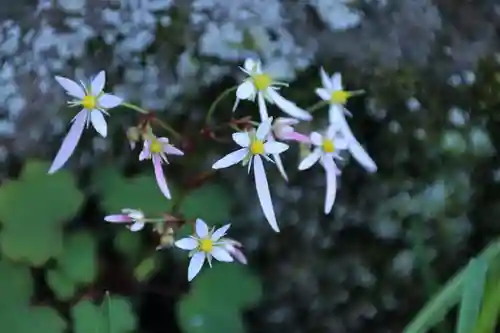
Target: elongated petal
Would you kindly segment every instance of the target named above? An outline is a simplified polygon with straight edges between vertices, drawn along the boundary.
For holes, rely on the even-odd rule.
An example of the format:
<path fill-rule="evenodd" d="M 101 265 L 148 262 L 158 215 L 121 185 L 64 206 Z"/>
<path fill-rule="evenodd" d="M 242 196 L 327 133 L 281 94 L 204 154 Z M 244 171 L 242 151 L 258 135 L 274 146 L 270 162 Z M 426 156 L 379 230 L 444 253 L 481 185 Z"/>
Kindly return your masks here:
<path fill-rule="evenodd" d="M 199 253 L 194 254 L 191 259 L 188 268 L 188 281 L 189 281 L 193 280 L 195 276 L 199 273 L 204 263 L 205 259 L 205 254 L 201 252 L 197 252 Z"/>
<path fill-rule="evenodd" d="M 141 151 L 139 155 L 139 160 L 142 161 L 149 158 L 150 154 L 149 146 L 149 142 L 147 141 L 145 141 L 143 145 L 143 149 Z"/>
<path fill-rule="evenodd" d="M 229 224 L 227 224 L 217 229 L 212 235 L 211 239 L 215 242 L 219 240 L 221 238 L 226 235 L 227 231 L 231 225 Z"/>
<path fill-rule="evenodd" d="M 329 90 L 332 90 L 333 88 L 332 81 L 331 83 L 330 78 L 329 76 L 323 68 L 320 69 L 320 74 L 323 87 Z"/>
<path fill-rule="evenodd" d="M 100 71 L 94 79 L 92 80 L 91 85 L 91 91 L 92 95 L 96 96 L 100 94 L 104 88 L 106 78 L 105 71 Z"/>
<path fill-rule="evenodd" d="M 281 138 L 284 140 L 291 140 L 303 143 L 310 143 L 310 137 L 306 135 L 296 132 L 291 132 L 293 133 L 288 133 Z"/>
<path fill-rule="evenodd" d="M 215 169 L 227 168 L 228 167 L 236 164 L 240 162 L 245 158 L 248 153 L 248 149 L 246 148 L 242 148 L 227 155 L 222 158 L 213 164 L 212 168 Z"/>
<path fill-rule="evenodd" d="M 316 149 L 311 153 L 308 156 L 302 160 L 298 167 L 299 170 L 305 170 L 309 168 L 313 165 L 319 160 L 321 156 L 321 152 L 320 149 Z"/>
<path fill-rule="evenodd" d="M 135 232 L 139 231 L 143 229 L 145 225 L 145 223 L 141 222 L 136 222 L 132 224 L 129 229 L 131 230 L 129 231 Z"/>
<path fill-rule="evenodd" d="M 263 95 L 262 92 L 259 92 L 258 95 L 258 103 L 259 113 L 261 118 L 261 122 L 262 122 L 266 121 L 269 117 L 265 100 Z"/>
<path fill-rule="evenodd" d="M 103 137 L 107 137 L 107 124 L 105 119 L 102 113 L 98 110 L 94 110 L 90 112 L 91 121 L 92 125 L 97 132 Z"/>
<path fill-rule="evenodd" d="M 343 90 L 342 79 L 341 73 L 334 73 L 331 78 L 332 86 L 333 90 Z"/>
<path fill-rule="evenodd" d="M 239 85 L 236 91 L 236 95 L 238 99 L 242 99 L 246 100 L 251 99 L 254 94 L 256 93 L 254 85 L 252 81 L 250 80 L 245 80 L 244 82 Z"/>
<path fill-rule="evenodd" d="M 310 136 L 310 140 L 313 144 L 317 146 L 321 146 L 323 142 L 323 138 L 322 135 L 317 132 L 312 132 Z"/>
<path fill-rule="evenodd" d="M 188 237 L 187 237 L 179 240 L 174 243 L 175 246 L 181 249 L 190 251 L 196 249 L 198 245 L 198 243 L 195 239 Z"/>
<path fill-rule="evenodd" d="M 257 62 L 253 59 L 249 58 L 245 60 L 244 65 L 244 69 L 248 71 L 248 72 L 252 72 L 256 67 L 257 66 Z"/>
<path fill-rule="evenodd" d="M 209 232 L 207 224 L 201 219 L 198 218 L 196 221 L 195 227 L 196 235 L 200 238 L 205 238 L 207 237 Z"/>
<path fill-rule="evenodd" d="M 58 170 L 66 163 L 69 158 L 73 153 L 80 139 L 84 129 L 86 123 L 87 115 L 87 111 L 82 109 L 75 117 L 70 129 L 68 133 L 64 139 L 60 148 L 48 172 L 50 174 L 52 174 Z"/>
<path fill-rule="evenodd" d="M 275 162 L 277 168 L 284 180 L 288 182 L 288 177 L 284 168 L 284 166 L 280 156 L 278 155 L 280 154 L 272 154 L 272 156 Z"/>
<path fill-rule="evenodd" d="M 106 109 L 108 109 L 116 107 L 120 105 L 123 101 L 123 99 L 117 96 L 116 96 L 109 94 L 104 94 L 99 98 L 98 103 L 99 107 Z"/>
<path fill-rule="evenodd" d="M 278 154 L 282 153 L 288 149 L 289 147 L 289 145 L 279 142 L 269 142 L 269 141 L 264 144 L 264 149 L 265 153 L 270 154 Z"/>
<path fill-rule="evenodd" d="M 267 92 L 270 97 L 281 110 L 286 113 L 295 118 L 303 120 L 308 120 L 306 121 L 312 120 L 312 115 L 304 110 L 303 110 L 293 103 L 289 101 L 282 97 L 279 93 L 272 89 L 267 89 Z"/>
<path fill-rule="evenodd" d="M 272 118 L 268 118 L 263 120 L 262 121 L 260 125 L 259 125 L 257 129 L 256 134 L 257 139 L 261 140 L 265 140 L 267 137 L 271 129 L 271 126 Z"/>
<path fill-rule="evenodd" d="M 215 246 L 212 250 L 211 255 L 217 260 L 223 262 L 232 262 L 233 260 L 232 256 L 222 247 Z"/>
<path fill-rule="evenodd" d="M 165 146 L 164 144 L 163 151 L 166 153 L 172 155 L 183 156 L 184 154 L 184 152 L 177 148 L 172 145 L 168 144 L 166 144 Z"/>
<path fill-rule="evenodd" d="M 111 215 L 105 216 L 104 220 L 107 222 L 115 223 L 119 223 L 132 222 L 132 218 L 131 218 L 126 214 L 113 214 L 115 215 Z"/>
<path fill-rule="evenodd" d="M 261 157 L 257 155 L 253 157 L 254 169 L 254 175 L 256 188 L 261 207 L 266 218 L 268 222 L 271 226 L 274 231 L 279 232 L 279 228 L 276 219 L 274 210 L 271 199 L 270 192 L 266 175 L 265 171 Z"/>
<path fill-rule="evenodd" d="M 326 172 L 326 189 L 325 202 L 324 211 L 325 215 L 330 213 L 336 198 L 337 186 L 336 177 L 337 179 L 336 167 L 333 160 L 332 156 L 326 156 L 323 160 L 324 167 Z"/>
<path fill-rule="evenodd" d="M 342 106 L 337 104 L 331 104 L 329 108 L 329 122 L 330 124 L 334 124 L 338 122 L 340 118 L 344 116 L 343 113 Z"/>
<path fill-rule="evenodd" d="M 233 246 L 228 247 L 226 248 L 231 255 L 239 262 L 246 265 L 248 261 L 247 260 L 246 256 L 244 255 L 242 251 L 237 248 Z"/>
<path fill-rule="evenodd" d="M 75 97 L 79 99 L 83 99 L 85 95 L 85 92 L 82 86 L 75 82 L 69 79 L 60 76 L 56 76 L 55 78 L 56 80 L 64 89 L 69 95 Z"/>
<path fill-rule="evenodd" d="M 324 88 L 317 88 L 316 90 L 315 88 L 315 93 L 323 100 L 327 101 L 330 100 L 330 95 L 326 89 Z"/>
<path fill-rule="evenodd" d="M 236 132 L 238 133 L 233 133 L 232 136 L 233 139 L 239 146 L 247 148 L 250 144 L 250 138 L 248 133 L 244 132 Z"/>
<path fill-rule="evenodd" d="M 168 187 L 164 173 L 162 168 L 161 159 L 158 155 L 153 155 L 152 158 L 156 180 L 157 183 L 160 190 L 167 199 L 171 199 L 171 195 Z"/>

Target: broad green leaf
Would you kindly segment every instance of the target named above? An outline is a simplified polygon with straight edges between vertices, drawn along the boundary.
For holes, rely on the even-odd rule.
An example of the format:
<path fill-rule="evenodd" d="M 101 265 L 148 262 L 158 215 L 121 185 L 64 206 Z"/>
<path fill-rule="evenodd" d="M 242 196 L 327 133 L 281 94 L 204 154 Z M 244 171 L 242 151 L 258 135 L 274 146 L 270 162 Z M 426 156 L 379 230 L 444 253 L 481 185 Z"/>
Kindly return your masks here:
<path fill-rule="evenodd" d="M 148 257 L 141 261 L 139 265 L 134 269 L 134 275 L 137 280 L 137 281 L 142 282 L 150 278 L 159 267 L 158 263 L 158 259 L 157 252 L 154 253 L 154 254 Z"/>
<path fill-rule="evenodd" d="M 50 270 L 47 272 L 46 279 L 48 284 L 58 299 L 62 301 L 66 301 L 72 298 L 76 291 L 76 286 L 75 282 L 68 278 L 63 273 L 58 270 Z"/>
<path fill-rule="evenodd" d="M 31 273 L 28 267 L 11 262 L 5 259 L 0 261 L 0 312 L 5 310 L 3 308 L 17 308 L 18 305 L 27 305 L 33 292 L 33 283 Z"/>
<path fill-rule="evenodd" d="M 124 255 L 126 259 L 131 261 L 132 263 L 136 262 L 138 255 L 140 255 L 141 248 L 142 246 L 141 233 L 137 232 L 132 232 L 125 228 L 121 228 L 123 229 L 117 231 L 114 238 L 114 245 L 118 251 L 119 251 Z"/>
<path fill-rule="evenodd" d="M 76 186 L 75 181 L 71 174 L 65 171 L 60 171 L 52 175 L 46 174 L 50 164 L 30 160 L 26 165 L 23 172 L 18 180 L 10 181 L 0 187 L 0 222 L 3 228 L 0 235 L 1 249 L 6 256 L 17 261 L 26 261 L 35 266 L 41 266 L 48 260 L 59 255 L 62 251 L 62 229 L 64 224 L 77 213 L 83 201 L 83 196 Z"/>
<path fill-rule="evenodd" d="M 34 333 L 38 332 L 43 333 L 64 333 L 67 325 L 65 321 L 61 317 L 53 308 L 42 306 L 32 307 L 24 306 L 22 307 L 13 307 L 6 309 L 2 309 L 0 312 L 0 320 L 2 327 L 2 331 L 20 333 Z"/>
<path fill-rule="evenodd" d="M 456 332 L 459 333 L 470 333 L 475 326 L 478 318 L 481 306 L 488 267 L 488 262 L 483 259 L 472 259 L 469 264 L 465 272 L 465 278 L 457 325 Z"/>
<path fill-rule="evenodd" d="M 97 259 L 96 257 L 97 245 L 95 240 L 91 234 L 84 232 L 78 232 L 69 236 L 65 245 L 63 254 L 58 258 L 58 268 L 71 280 L 76 283 L 87 284 L 93 282 L 97 275 Z"/>
<path fill-rule="evenodd" d="M 220 225 L 228 223 L 233 203 L 233 200 L 228 191 L 222 186 L 215 184 L 205 184 L 205 185 L 195 190 L 188 193 L 182 202 L 180 208 L 180 212 L 188 219 L 202 218 L 208 225 Z"/>

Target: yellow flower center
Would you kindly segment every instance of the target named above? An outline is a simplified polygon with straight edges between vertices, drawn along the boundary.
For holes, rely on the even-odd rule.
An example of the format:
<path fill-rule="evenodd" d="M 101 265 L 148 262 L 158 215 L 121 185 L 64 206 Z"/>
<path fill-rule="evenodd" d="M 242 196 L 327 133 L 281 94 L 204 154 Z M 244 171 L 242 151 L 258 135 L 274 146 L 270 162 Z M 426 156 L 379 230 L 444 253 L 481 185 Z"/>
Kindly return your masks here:
<path fill-rule="evenodd" d="M 210 239 L 203 239 L 199 241 L 199 247 L 201 251 L 206 252 L 211 252 L 213 248 L 213 241 Z"/>
<path fill-rule="evenodd" d="M 332 92 L 331 96 L 330 101 L 332 104 L 346 104 L 347 100 L 351 97 L 352 94 L 349 92 L 343 90 L 340 90 Z"/>
<path fill-rule="evenodd" d="M 253 81 L 255 86 L 257 90 L 262 91 L 266 89 L 271 85 L 272 81 L 271 77 L 269 75 L 265 74 L 257 74 L 253 75 Z"/>
<path fill-rule="evenodd" d="M 263 154 L 264 152 L 264 144 L 263 142 L 259 140 L 254 140 L 256 141 L 253 141 L 250 147 L 250 150 L 252 154 L 256 155 Z"/>
<path fill-rule="evenodd" d="M 82 99 L 81 103 L 84 108 L 90 110 L 95 109 L 97 102 L 97 100 L 95 96 L 87 95 Z"/>
<path fill-rule="evenodd" d="M 325 153 L 331 153 L 335 151 L 335 146 L 332 140 L 326 139 L 325 140 L 324 138 L 322 146 Z"/>
<path fill-rule="evenodd" d="M 163 150 L 163 146 L 161 142 L 155 139 L 151 141 L 150 148 L 150 152 L 156 154 L 161 153 Z"/>

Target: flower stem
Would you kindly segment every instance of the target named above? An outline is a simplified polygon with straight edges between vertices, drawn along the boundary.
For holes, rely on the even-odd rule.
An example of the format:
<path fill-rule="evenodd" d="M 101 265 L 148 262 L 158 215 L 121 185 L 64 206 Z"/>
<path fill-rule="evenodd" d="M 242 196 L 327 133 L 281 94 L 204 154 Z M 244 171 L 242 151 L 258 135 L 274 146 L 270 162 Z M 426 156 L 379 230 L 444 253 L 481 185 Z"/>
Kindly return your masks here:
<path fill-rule="evenodd" d="M 128 103 L 123 101 L 121 105 L 128 108 L 136 111 L 143 114 L 149 114 L 150 112 L 140 107 L 133 104 Z"/>
<path fill-rule="evenodd" d="M 234 86 L 232 87 L 227 89 L 218 96 L 210 106 L 206 116 L 205 123 L 208 124 L 210 122 L 216 107 L 222 100 L 224 98 L 230 93 L 234 91 L 238 88 L 238 86 Z"/>
<path fill-rule="evenodd" d="M 329 104 L 329 101 L 328 101 L 323 100 L 318 102 L 312 106 L 306 109 L 309 113 L 312 113 L 318 109 L 319 109 Z"/>
<path fill-rule="evenodd" d="M 155 118 L 152 120 L 155 121 L 158 125 L 162 127 L 177 139 L 181 139 L 181 135 L 165 122 L 159 119 Z M 123 102 L 121 105 L 128 108 L 138 112 L 142 114 L 150 114 L 150 112 L 140 107 L 130 103 Z"/>

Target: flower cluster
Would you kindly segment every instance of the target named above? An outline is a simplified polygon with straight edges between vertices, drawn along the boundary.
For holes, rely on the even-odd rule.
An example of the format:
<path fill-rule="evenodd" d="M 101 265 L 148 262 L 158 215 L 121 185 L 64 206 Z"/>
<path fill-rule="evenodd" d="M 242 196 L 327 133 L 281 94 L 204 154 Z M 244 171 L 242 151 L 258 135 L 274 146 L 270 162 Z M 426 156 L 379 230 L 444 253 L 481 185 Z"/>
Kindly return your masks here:
<path fill-rule="evenodd" d="M 236 114 L 239 103 L 244 100 L 256 102 L 260 117 L 258 122 L 252 121 L 250 117 L 232 120 L 226 125 L 237 130 L 231 136 L 238 148 L 213 163 L 212 169 L 217 170 L 240 164 L 253 174 L 257 195 L 264 216 L 274 231 L 280 232 L 272 202 L 268 179 L 266 175 L 265 162 L 274 163 L 284 180 L 289 180 L 281 155 L 289 150 L 289 144 L 295 142 L 308 151 L 307 155 L 298 165 L 298 170 L 305 170 L 319 162 L 326 174 L 326 190 L 324 206 L 324 213 L 329 214 L 334 204 L 337 190 L 337 178 L 342 172 L 335 162 L 342 159 L 342 151 L 348 151 L 368 172 L 376 172 L 377 166 L 356 139 L 349 126 L 346 116 L 352 116 L 345 107 L 349 98 L 363 92 L 344 90 L 339 72 L 330 77 L 322 68 L 320 74 L 323 87 L 316 89 L 316 94 L 321 98 L 320 102 L 306 111 L 280 94 L 280 89 L 289 85 L 275 79 L 276 75 L 265 69 L 259 61 L 247 59 L 241 69 L 247 76 L 242 82 L 224 93 L 235 91 L 236 101 L 232 111 Z M 107 137 L 107 125 L 105 117 L 110 109 L 120 106 L 131 109 L 143 114 L 139 125 L 129 128 L 126 135 L 132 148 L 142 141 L 142 149 L 137 157 L 140 161 L 151 160 L 159 190 L 168 200 L 172 198 L 163 169 L 169 162 L 167 155 L 183 156 L 184 152 L 173 145 L 169 138 L 155 135 L 154 124 L 169 132 L 174 143 L 181 136 L 168 125 L 140 107 L 126 102 L 121 98 L 105 92 L 106 73 L 102 71 L 87 83 L 78 83 L 57 75 L 56 80 L 73 99 L 67 104 L 81 109 L 73 119 L 71 126 L 48 172 L 53 173 L 63 167 L 73 153 L 84 131 L 90 124 L 103 137 Z M 172 246 L 189 251 L 190 261 L 188 269 L 188 280 L 192 280 L 200 271 L 206 260 L 211 267 L 213 258 L 222 262 L 237 261 L 246 265 L 247 260 L 241 250 L 241 243 L 225 237 L 230 225 L 229 223 L 218 229 L 210 229 L 202 219 L 194 220 L 194 235 L 175 241 L 175 229 L 187 221 L 169 214 L 158 218 L 147 218 L 142 211 L 126 208 L 119 214 L 105 216 L 105 221 L 115 223 L 126 223 L 131 231 L 141 231 L 148 222 L 154 224 L 154 231 L 161 235 L 159 248 Z M 309 130 L 313 119 L 312 113 L 321 106 L 329 106 L 327 129 L 304 134 L 295 129 L 300 126 Z M 287 117 L 271 118 L 268 113 L 268 107 L 273 105 L 285 113 Z M 218 102 L 219 97 L 207 113 L 207 126 Z"/>

